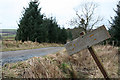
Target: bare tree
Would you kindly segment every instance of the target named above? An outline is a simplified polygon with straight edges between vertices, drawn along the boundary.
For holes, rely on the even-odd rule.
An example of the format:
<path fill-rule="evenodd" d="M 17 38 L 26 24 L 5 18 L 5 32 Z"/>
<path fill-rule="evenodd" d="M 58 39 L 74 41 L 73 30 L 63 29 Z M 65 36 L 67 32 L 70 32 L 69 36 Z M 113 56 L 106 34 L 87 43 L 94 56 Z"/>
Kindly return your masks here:
<path fill-rule="evenodd" d="M 98 6 L 96 6 L 98 5 L 92 2 L 88 2 L 83 4 L 82 4 L 80 8 L 82 9 L 80 10 L 75 10 L 76 14 L 76 18 L 75 18 L 70 21 L 70 25 L 75 25 L 84 29 L 85 31 L 86 32 L 91 31 L 96 24 L 98 24 L 101 20 L 102 22 L 102 18 L 99 18 L 101 17 L 94 14 L 96 14 L 95 11 Z"/>

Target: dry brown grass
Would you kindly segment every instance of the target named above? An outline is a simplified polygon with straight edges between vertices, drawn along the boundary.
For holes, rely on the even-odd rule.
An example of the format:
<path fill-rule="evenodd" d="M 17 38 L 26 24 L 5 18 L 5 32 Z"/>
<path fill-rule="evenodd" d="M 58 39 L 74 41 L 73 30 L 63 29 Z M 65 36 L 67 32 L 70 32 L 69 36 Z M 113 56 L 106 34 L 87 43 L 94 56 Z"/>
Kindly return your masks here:
<path fill-rule="evenodd" d="M 27 41 L 23 42 L 19 41 L 2 41 L 2 51 L 11 51 L 18 50 L 31 49 L 39 48 L 48 47 L 55 47 L 64 46 L 62 44 L 50 43 L 42 43 Z"/>
<path fill-rule="evenodd" d="M 42 57 L 34 57 L 25 61 L 14 63 L 9 64 L 5 64 L 3 67 L 3 77 L 7 77 L 22 78 L 103 78 L 103 77 L 100 71 L 96 65 L 88 50 L 83 50 L 78 53 L 71 56 L 68 55 L 65 49 L 61 51 L 56 53 L 57 54 L 50 54 L 46 56 Z M 108 73 L 110 78 L 118 78 L 118 48 L 116 47 L 112 48 L 114 47 L 108 45 L 106 46 L 94 46 L 95 49 L 100 59 L 104 65 Z"/>

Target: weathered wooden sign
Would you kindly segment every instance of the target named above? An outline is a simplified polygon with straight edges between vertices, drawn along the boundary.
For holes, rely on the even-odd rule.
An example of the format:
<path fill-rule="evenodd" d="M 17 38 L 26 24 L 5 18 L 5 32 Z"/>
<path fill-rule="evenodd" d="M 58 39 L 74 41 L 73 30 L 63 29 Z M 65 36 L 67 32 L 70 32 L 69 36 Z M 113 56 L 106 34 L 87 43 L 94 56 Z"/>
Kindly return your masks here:
<path fill-rule="evenodd" d="M 110 38 L 110 36 L 108 32 L 105 27 L 106 26 L 102 26 L 98 28 L 89 33 L 88 33 L 85 35 L 81 36 L 74 40 L 70 42 L 65 45 L 66 48 L 68 53 L 71 55 L 78 52 L 83 49 L 90 47 L 93 45 L 94 45 L 100 42 L 109 38 Z"/>
<path fill-rule="evenodd" d="M 71 55 L 78 52 L 83 49 L 88 48 L 88 49 L 91 54 L 93 58 L 100 70 L 106 80 L 110 80 L 108 76 L 108 74 L 105 69 L 101 62 L 100 61 L 96 53 L 95 52 L 95 51 L 92 47 L 92 45 L 94 45 L 100 42 L 109 38 L 110 38 L 110 36 L 106 29 L 104 25 L 91 32 L 86 34 L 85 36 L 84 33 L 80 34 L 81 36 L 78 38 L 66 44 L 65 46 L 69 54 Z"/>

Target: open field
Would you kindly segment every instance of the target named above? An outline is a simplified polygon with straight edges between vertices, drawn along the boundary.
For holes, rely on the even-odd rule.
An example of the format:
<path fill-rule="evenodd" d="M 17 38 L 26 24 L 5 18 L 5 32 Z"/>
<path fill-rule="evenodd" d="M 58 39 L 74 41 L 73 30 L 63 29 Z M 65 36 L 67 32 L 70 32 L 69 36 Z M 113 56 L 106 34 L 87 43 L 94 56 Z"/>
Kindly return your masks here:
<path fill-rule="evenodd" d="M 3 40 L 15 40 L 16 33 L 16 29 L 0 29 L 0 35 L 1 35 Z"/>
<path fill-rule="evenodd" d="M 2 51 L 12 51 L 19 50 L 32 49 L 40 48 L 47 47 L 59 47 L 63 46 L 63 44 L 49 43 L 42 43 L 27 41 L 23 42 L 19 41 L 4 41 L 3 39 L 2 44 Z M 1 50 L 0 49 L 0 51 L 1 51 Z"/>
<path fill-rule="evenodd" d="M 46 56 L 42 57 L 34 57 L 25 61 L 14 63 L 6 64 L 4 65 L 2 71 L 3 69 L 3 77 L 6 78 L 103 78 L 103 77 L 100 71 L 96 65 L 88 50 L 87 49 L 83 50 L 78 53 L 71 56 L 68 55 L 65 49 L 61 51 L 56 53 L 57 54 L 50 54 Z M 105 46 L 100 45 L 96 45 L 95 47 L 94 45 L 95 50 L 97 53 L 101 61 L 106 69 L 108 73 L 110 78 L 118 78 L 118 73 L 120 76 L 120 70 L 117 69 L 120 69 L 118 65 L 118 58 L 120 57 L 120 53 L 118 51 L 118 47 L 113 47 L 109 45 Z"/>
<path fill-rule="evenodd" d="M 16 32 L 16 29 L 0 29 L 0 31 L 5 32 Z"/>

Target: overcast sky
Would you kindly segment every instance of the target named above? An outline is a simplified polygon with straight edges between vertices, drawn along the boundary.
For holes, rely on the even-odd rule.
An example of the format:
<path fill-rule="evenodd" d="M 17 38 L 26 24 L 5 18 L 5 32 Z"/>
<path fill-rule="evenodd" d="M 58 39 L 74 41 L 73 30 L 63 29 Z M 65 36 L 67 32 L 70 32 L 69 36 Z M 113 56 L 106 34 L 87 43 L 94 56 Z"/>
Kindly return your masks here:
<path fill-rule="evenodd" d="M 88 1 L 86 0 L 39 0 L 40 4 L 39 8 L 40 7 L 42 8 L 41 12 L 45 14 L 48 17 L 52 17 L 50 16 L 56 17 L 58 24 L 62 27 L 64 26 L 66 28 L 71 28 L 70 24 L 69 26 L 69 22 L 74 16 L 75 18 L 75 11 L 74 9 L 78 7 L 81 3 Z M 24 7 L 28 7 L 28 2 L 29 4 L 30 0 L 0 0 L 0 30 L 1 28 L 4 29 L 16 29 L 18 28 L 17 23 L 19 23 L 19 17 L 20 19 L 22 14 L 23 8 Z M 118 2 L 118 0 L 87 0 L 90 1 L 97 3 L 99 5 L 98 10 L 96 13 L 105 19 L 99 24 L 103 25 L 104 24 L 105 26 L 109 26 L 108 20 L 110 20 L 110 16 L 114 17 L 115 15 L 115 11 L 114 13 L 113 9 L 116 9 L 116 5 Z"/>

